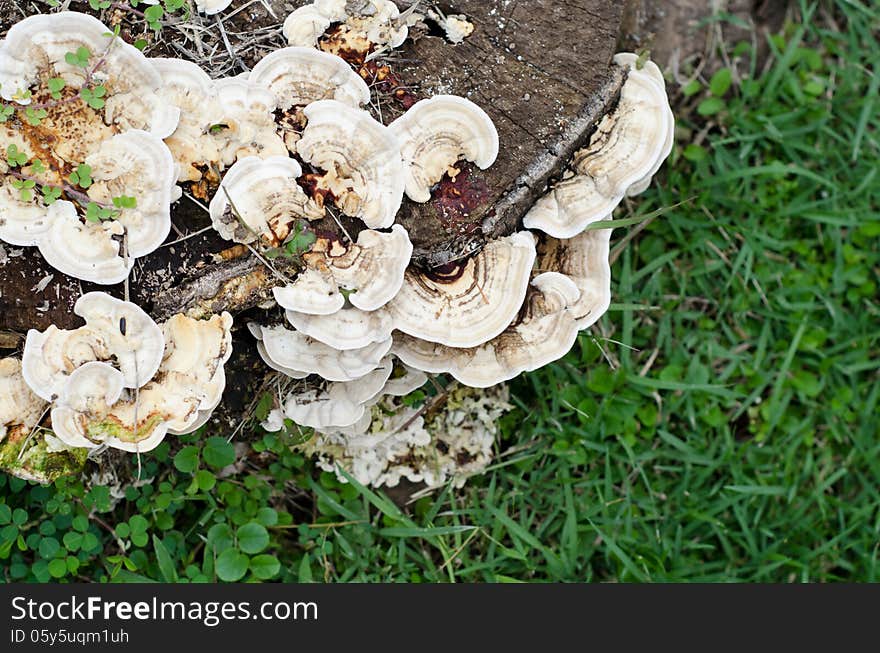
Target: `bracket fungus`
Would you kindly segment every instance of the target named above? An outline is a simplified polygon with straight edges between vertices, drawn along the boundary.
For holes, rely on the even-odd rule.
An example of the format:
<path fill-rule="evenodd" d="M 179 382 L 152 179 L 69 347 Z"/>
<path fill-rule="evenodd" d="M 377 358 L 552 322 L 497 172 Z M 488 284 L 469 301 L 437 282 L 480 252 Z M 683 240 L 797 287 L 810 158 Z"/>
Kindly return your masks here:
<path fill-rule="evenodd" d="M 529 280 L 536 255 L 535 238 L 530 232 L 519 232 L 511 236 L 491 241 L 480 253 L 445 270 L 426 273 L 410 269 L 400 292 L 387 306 L 397 330 L 419 339 L 457 348 L 478 346 L 494 338 L 507 328 L 520 310 L 529 285 Z"/>
<path fill-rule="evenodd" d="M 9 435 L 21 430 L 29 431 L 37 425 L 44 413 L 46 402 L 32 391 L 25 381 L 21 371 L 21 362 L 15 358 L 0 359 L 0 443 Z"/>
<path fill-rule="evenodd" d="M 240 159 L 232 166 L 222 179 L 221 186 L 212 199 L 209 208 L 213 227 L 225 239 L 247 244 L 260 241 L 269 246 L 277 246 L 284 242 L 298 218 L 312 220 L 322 217 L 324 212 L 313 200 L 308 197 L 296 181 L 302 173 L 301 167 L 295 160 L 285 156 L 275 156 L 264 159 L 251 156 Z"/>
<path fill-rule="evenodd" d="M 329 381 L 340 382 L 352 381 L 362 378 L 379 367 L 392 346 L 392 340 L 374 343 L 362 348 L 342 351 L 331 347 L 301 333 L 281 326 L 274 327 L 260 327 L 262 347 L 260 351 L 268 365 L 280 371 L 289 370 L 294 371 L 293 378 L 303 378 L 311 374 L 315 374 Z"/>
<path fill-rule="evenodd" d="M 496 160 L 499 150 L 499 139 L 497 131 L 491 119 L 479 106 L 464 98 L 448 95 L 440 95 L 418 102 L 399 118 L 389 125 L 389 129 L 399 139 L 406 170 L 406 194 L 413 201 L 423 203 L 430 200 L 432 187 L 447 173 L 454 177 L 456 163 L 462 159 L 475 163 L 481 170 L 490 167 Z"/>
<path fill-rule="evenodd" d="M 175 132 L 181 110 L 161 97 L 162 77 L 139 50 L 121 41 L 97 19 L 73 11 L 27 17 L 13 26 L 0 45 L 0 95 L 12 111 L 0 129 L 0 144 L 8 156 L 0 164 L 0 239 L 21 246 L 37 246 L 50 265 L 71 276 L 101 284 L 115 284 L 126 278 L 136 259 L 158 248 L 170 229 L 170 203 L 177 198 L 174 185 L 177 174 L 172 156 L 161 139 Z M 120 248 L 120 240 L 126 240 L 127 247 Z"/>
<path fill-rule="evenodd" d="M 371 229 L 389 228 L 393 223 L 403 198 L 405 178 L 399 143 L 388 128 L 375 120 L 366 112 L 334 100 L 323 100 L 308 105 L 303 111 L 309 122 L 296 146 L 298 155 L 307 163 L 324 172 L 316 178 L 318 189 L 330 192 L 337 207 L 349 216 L 359 218 Z"/>
<path fill-rule="evenodd" d="M 323 432 L 354 426 L 359 422 L 375 400 L 382 395 L 382 391 L 393 371 L 393 364 L 390 358 L 385 358 L 377 368 L 356 381 L 329 383 L 325 389 L 315 389 L 289 394 L 283 404 L 283 414 L 297 424 Z"/>
<path fill-rule="evenodd" d="M 218 14 L 229 7 L 232 3 L 232 0 L 196 0 L 196 7 L 198 11 L 208 16 Z"/>
<path fill-rule="evenodd" d="M 354 307 L 363 311 L 374 311 L 388 304 L 400 291 L 413 249 L 406 230 L 401 225 L 394 225 L 389 233 L 366 229 L 360 232 L 356 243 L 346 244 L 334 239 L 318 238 L 310 250 L 301 257 L 308 268 L 290 285 L 274 288 L 274 296 L 281 307 L 295 312 L 319 315 L 333 314 L 343 309 L 347 301 Z"/>
<path fill-rule="evenodd" d="M 574 238 L 562 240 L 549 237 L 542 238 L 538 247 L 538 269 L 560 273 L 572 280 L 579 290 L 580 296 L 576 302 L 568 307 L 568 312 L 574 319 L 579 329 L 583 330 L 592 326 L 606 313 L 611 302 L 611 267 L 609 262 L 611 229 L 595 229 L 585 231 Z"/>
<path fill-rule="evenodd" d="M 301 7 L 288 16 L 283 25 L 283 32 L 289 44 L 294 46 L 315 47 L 319 46 L 328 51 L 337 53 L 354 52 L 364 57 L 375 48 L 398 47 L 407 39 L 408 29 L 395 3 L 390 0 L 316 0 L 312 4 Z"/>
<path fill-rule="evenodd" d="M 289 47 L 277 50 L 267 55 L 255 65 L 248 78 L 251 82 L 265 86 L 275 95 L 277 109 L 288 110 L 294 107 L 303 107 L 320 100 L 335 100 L 356 107 L 370 102 L 370 90 L 365 81 L 341 58 L 312 48 L 300 47 Z"/>
<path fill-rule="evenodd" d="M 181 107 L 181 117 L 176 129 L 165 141 L 178 167 L 178 182 L 216 182 L 218 173 L 242 158 L 249 156 L 288 156 L 282 139 L 276 132 L 274 114 L 276 103 L 274 94 L 262 84 L 253 82 L 243 76 L 214 80 L 196 64 L 181 59 L 165 58 L 154 58 L 149 61 L 162 77 L 162 85 L 158 93 L 167 103 Z M 197 193 L 202 198 L 208 194 L 204 189 Z"/>
<path fill-rule="evenodd" d="M 222 125 L 216 135 L 221 144 L 220 159 L 223 167 L 232 165 L 237 159 L 253 156 L 266 158 L 274 156 L 287 156 L 288 150 L 282 138 L 278 133 L 274 113 L 276 109 L 276 101 L 275 94 L 263 85 L 255 83 L 240 75 L 216 80 L 217 100 L 223 109 Z"/>
<path fill-rule="evenodd" d="M 180 120 L 175 131 L 164 140 L 179 167 L 178 182 L 195 181 L 201 180 L 205 169 L 220 162 L 220 141 L 212 132 L 213 127 L 224 124 L 214 81 L 198 65 L 181 59 L 163 58 L 154 58 L 149 61 L 161 76 L 163 82 L 158 94 L 167 102 L 181 108 Z"/>
<path fill-rule="evenodd" d="M 298 331 L 335 349 L 344 350 L 359 349 L 391 339 L 394 328 L 393 319 L 389 312 L 384 310 L 364 311 L 354 307 L 347 307 L 326 315 L 315 315 L 287 310 L 286 315 L 287 321 Z"/>
<path fill-rule="evenodd" d="M 537 276 L 531 283 L 531 291 L 520 315 L 503 333 L 482 345 L 470 348 L 453 348 L 406 336 L 395 338 L 393 353 L 409 366 L 433 373 L 448 373 L 467 386 L 485 388 L 507 381 L 522 373 L 540 368 L 562 357 L 569 352 L 577 337 L 579 329 L 569 310 L 579 300 L 580 292 L 573 281 L 561 273 L 547 272 Z"/>
<path fill-rule="evenodd" d="M 671 152 L 674 130 L 674 118 L 668 100 L 662 75 L 653 62 L 646 62 L 641 68 L 637 56 L 623 52 L 615 57 L 615 62 L 628 70 L 617 107 L 601 120 L 588 146 L 575 154 L 571 172 L 536 203 L 523 220 L 527 228 L 540 230 L 557 238 L 569 238 L 575 236 L 591 223 L 608 218 L 624 197 L 643 191 Z"/>
<path fill-rule="evenodd" d="M 106 362 L 91 361 L 77 368 L 68 376 L 51 411 L 52 426 L 57 437 L 70 446 L 95 448 L 103 445 L 129 452 L 144 452 L 155 448 L 168 433 L 181 434 L 193 431 L 206 421 L 212 411 L 218 404 L 225 385 L 224 365 L 231 354 L 231 316 L 225 313 L 206 320 L 196 320 L 181 315 L 175 316 L 162 326 L 164 350 L 160 367 L 146 384 L 127 389 L 124 375 Z"/>
<path fill-rule="evenodd" d="M 89 362 L 112 362 L 120 371 L 121 387 L 137 388 L 149 381 L 158 370 L 162 360 L 164 345 L 162 331 L 144 311 L 135 304 L 116 299 L 104 293 L 94 292 L 82 296 L 75 305 L 74 312 L 86 321 L 85 326 L 72 330 L 61 330 L 52 325 L 44 332 L 32 330 L 27 334 L 22 361 L 24 378 L 35 393 L 48 401 L 56 399 L 61 393 L 69 377 L 76 369 Z"/>

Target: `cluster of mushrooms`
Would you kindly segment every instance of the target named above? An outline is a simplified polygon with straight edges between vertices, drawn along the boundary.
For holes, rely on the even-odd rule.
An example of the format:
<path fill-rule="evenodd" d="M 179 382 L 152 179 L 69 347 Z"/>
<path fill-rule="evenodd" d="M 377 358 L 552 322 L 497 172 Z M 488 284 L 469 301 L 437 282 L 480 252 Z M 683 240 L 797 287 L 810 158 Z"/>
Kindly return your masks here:
<path fill-rule="evenodd" d="M 500 140 L 489 115 L 468 99 L 445 95 L 421 100 L 387 126 L 367 112 L 372 90 L 337 52 L 357 50 L 370 54 L 399 47 L 407 38 L 408 16 L 387 0 L 318 0 L 291 13 L 282 29 L 291 46 L 267 54 L 249 73 L 216 81 L 190 61 L 146 57 L 90 16 L 68 12 L 28 17 L 14 26 L 0 46 L 0 94 L 5 102 L 49 107 L 39 127 L 20 120 L 0 123 L 0 148 L 12 146 L 45 164 L 40 171 L 0 166 L 0 241 L 38 248 L 48 263 L 65 274 L 103 285 L 125 280 L 137 259 L 157 249 L 168 236 L 171 206 L 185 185 L 208 198 L 212 225 L 221 236 L 258 254 L 286 248 L 308 233 L 295 275 L 276 274 L 275 301 L 284 312 L 284 323 L 248 324 L 264 363 L 290 381 L 263 427 L 277 432 L 288 421 L 315 432 L 304 446 L 329 470 L 341 464 L 364 483 L 394 485 L 402 478 L 435 486 L 476 472 L 490 461 L 497 417 L 508 408 L 503 382 L 565 356 L 581 331 L 593 325 L 610 306 L 609 230 L 589 227 L 609 217 L 623 198 L 644 191 L 672 148 L 673 122 L 662 75 L 655 65 L 621 53 L 614 60 L 629 71 L 616 109 L 599 124 L 588 146 L 576 155 L 567 174 L 531 209 L 520 232 L 488 242 L 482 250 L 440 270 L 424 271 L 411 263 L 413 247 L 405 228 L 395 221 L 404 196 L 417 203 L 430 202 L 435 186 L 465 160 L 484 170 L 495 162 Z M 89 292 L 75 306 L 86 325 L 74 331 L 30 332 L 21 359 L 0 361 L 0 438 L 34 432 L 48 410 L 51 416 L 50 446 L 148 451 L 168 433 L 189 433 L 205 422 L 222 397 L 233 319 L 227 314 L 196 320 L 181 314 L 158 326 L 137 305 Z M 119 195 L 138 199 L 100 222 L 86 219 L 83 198 L 68 192 L 49 205 L 38 195 L 24 198 L 12 182 L 23 176 L 62 186 L 73 162 L 90 165 L 93 183 L 79 194 L 104 206 Z M 440 372 L 458 380 L 442 414 L 416 410 L 404 399 Z M 101 109 L 64 99 L 99 81 L 107 91 Z M 314 228 L 319 221 L 344 217 L 362 225 L 354 236 Z M 65 80 L 62 102 L 48 100 L 37 91 L 48 78 Z M 458 41 L 474 28 L 461 17 L 441 17 Z M 87 47 L 96 65 L 71 65 L 66 54 Z"/>

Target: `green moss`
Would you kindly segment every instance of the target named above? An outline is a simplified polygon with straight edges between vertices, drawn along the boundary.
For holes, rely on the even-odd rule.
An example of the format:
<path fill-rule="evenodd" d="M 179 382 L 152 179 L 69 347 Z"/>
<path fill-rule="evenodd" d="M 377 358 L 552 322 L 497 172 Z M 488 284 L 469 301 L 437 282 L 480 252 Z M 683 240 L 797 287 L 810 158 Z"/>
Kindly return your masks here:
<path fill-rule="evenodd" d="M 0 445 L 0 469 L 13 476 L 43 484 L 50 484 L 59 478 L 78 474 L 83 470 L 88 453 L 87 449 L 74 449 L 58 452 L 49 452 L 45 437 L 46 431 L 38 430 L 31 438 L 23 455 L 21 455 L 22 447 L 28 439 L 26 430 L 20 428 L 12 430 Z"/>

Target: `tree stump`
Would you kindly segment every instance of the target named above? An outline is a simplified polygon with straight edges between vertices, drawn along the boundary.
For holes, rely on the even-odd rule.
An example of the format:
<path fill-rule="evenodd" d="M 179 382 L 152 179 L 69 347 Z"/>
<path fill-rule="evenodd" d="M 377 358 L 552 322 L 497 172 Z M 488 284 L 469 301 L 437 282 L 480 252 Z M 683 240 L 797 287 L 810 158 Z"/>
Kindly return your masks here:
<path fill-rule="evenodd" d="M 387 60 L 403 85 L 419 98 L 448 93 L 468 97 L 485 109 L 498 127 L 501 149 L 497 162 L 488 171 L 467 170 L 468 205 L 451 207 L 441 198 L 420 206 L 406 200 L 397 220 L 408 229 L 415 246 L 415 263 L 427 267 L 443 265 L 479 249 L 486 240 L 516 232 L 525 213 L 554 177 L 560 176 L 572 154 L 586 142 L 599 118 L 615 104 L 623 73 L 611 63 L 620 30 L 623 9 L 621 3 L 608 0 L 580 0 L 577 4 L 548 0 L 454 0 L 438 6 L 446 14 L 465 14 L 476 30 L 460 44 L 448 43 L 440 29 L 414 30 L 414 38 Z M 194 316 L 227 310 L 235 314 L 266 304 L 277 281 L 271 272 L 245 248 L 232 246 L 213 231 L 206 211 L 186 195 L 172 209 L 173 232 L 161 249 L 137 261 L 129 282 L 130 297 L 159 321 L 181 311 Z M 0 245 L 0 349 L 17 350 L 27 329 L 72 328 L 81 324 L 71 310 L 82 293 L 98 289 L 123 298 L 124 286 L 102 287 L 70 278 L 49 267 L 36 249 Z M 233 3 L 222 35 L 213 17 L 192 16 L 203 28 L 201 39 L 216 38 L 215 56 L 229 59 L 214 64 L 209 73 L 237 74 L 276 47 L 284 44 L 280 26 L 292 5 L 275 0 L 268 3 L 275 17 L 259 2 L 232 16 L 244 2 Z M 254 396 L 253 385 L 262 381 L 266 371 L 239 320 L 223 413 L 234 418 Z M 0 35 L 36 5 L 0 0 Z M 165 31 L 163 41 L 147 52 L 152 56 L 179 56 L 193 44 L 166 41 L 186 33 Z M 404 110 L 391 103 L 376 117 L 387 124 Z M 256 29 L 271 36 L 258 47 L 241 45 Z M 98 15 L 107 23 L 122 22 L 125 37 L 129 18 L 106 12 Z M 73 2 L 69 9 L 95 14 L 87 5 Z M 403 10 L 412 2 L 397 0 Z"/>

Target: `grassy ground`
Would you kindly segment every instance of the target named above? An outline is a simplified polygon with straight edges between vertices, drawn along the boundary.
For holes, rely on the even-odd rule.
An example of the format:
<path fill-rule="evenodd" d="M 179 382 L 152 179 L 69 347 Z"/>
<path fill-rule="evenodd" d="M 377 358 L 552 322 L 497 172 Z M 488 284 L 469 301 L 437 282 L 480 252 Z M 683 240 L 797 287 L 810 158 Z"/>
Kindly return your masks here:
<path fill-rule="evenodd" d="M 835 4 L 802 6 L 802 18 L 773 40 L 774 56 L 767 70 L 754 70 L 747 46 L 728 45 L 736 68 L 688 86 L 681 100 L 679 145 L 654 188 L 616 218 L 630 218 L 684 202 L 648 223 L 617 230 L 617 240 L 633 238 L 614 263 L 616 305 L 594 333 L 585 335 L 567 359 L 514 383 L 517 410 L 505 420 L 501 456 L 491 471 L 460 490 L 421 499 L 404 514 L 385 497 L 319 476 L 272 436 L 256 442 L 266 464 L 222 480 L 215 476 L 231 454 L 218 439 L 195 443 L 172 459 L 166 446 L 144 461 L 145 476 L 157 476 L 153 485 L 129 489 L 113 509 L 107 489 L 84 490 L 78 480 L 44 489 L 0 477 L 0 565 L 9 579 L 257 579 L 359 581 L 791 581 L 880 580 L 880 446 L 878 293 L 880 202 L 878 114 L 880 10 L 870 1 L 840 0 Z"/>

